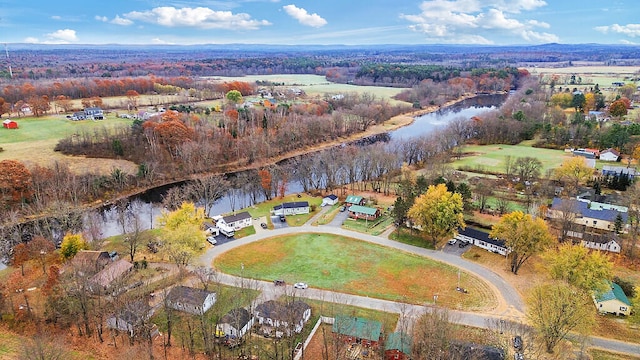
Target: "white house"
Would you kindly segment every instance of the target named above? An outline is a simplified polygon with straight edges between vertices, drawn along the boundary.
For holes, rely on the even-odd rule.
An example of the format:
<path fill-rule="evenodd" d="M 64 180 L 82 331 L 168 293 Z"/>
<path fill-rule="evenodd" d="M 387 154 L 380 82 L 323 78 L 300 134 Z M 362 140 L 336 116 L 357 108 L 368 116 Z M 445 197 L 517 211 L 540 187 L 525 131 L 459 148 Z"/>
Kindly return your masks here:
<path fill-rule="evenodd" d="M 167 296 L 167 302 L 170 307 L 176 310 L 185 312 L 196 315 L 202 315 L 212 307 L 216 301 L 216 294 L 214 293 L 199 289 L 183 286 L 174 286 Z"/>
<path fill-rule="evenodd" d="M 494 239 L 490 237 L 488 233 L 467 227 L 463 230 L 459 228 L 458 235 L 454 238 L 459 241 L 463 241 L 479 247 L 491 252 L 497 253 L 506 256 L 510 251 L 506 246 L 503 240 Z"/>
<path fill-rule="evenodd" d="M 606 161 L 613 162 L 618 161 L 619 157 L 620 157 L 620 153 L 614 149 L 609 148 L 609 149 L 602 151 L 599 158 L 602 161 Z"/>
<path fill-rule="evenodd" d="M 221 220 L 227 225 L 237 230 L 247 227 L 252 225 L 252 220 L 251 216 L 248 212 L 244 211 L 237 214 L 233 215 L 224 216 Z"/>
<path fill-rule="evenodd" d="M 275 331 L 275 337 L 289 336 L 294 333 L 299 333 L 303 330 L 304 324 L 311 318 L 311 309 L 309 305 L 301 301 L 294 301 L 287 304 L 279 302 L 273 300 L 269 300 L 256 306 L 255 311 L 255 317 L 262 326 L 262 332 L 266 334 L 270 334 Z"/>
<path fill-rule="evenodd" d="M 216 333 L 234 338 L 240 338 L 244 336 L 249 329 L 253 326 L 255 319 L 249 312 L 249 311 L 243 308 L 234 308 L 222 317 L 216 327 Z"/>
<path fill-rule="evenodd" d="M 273 211 L 274 215 L 287 215 L 308 214 L 310 211 L 310 207 L 308 201 L 303 201 L 301 202 L 287 202 L 277 205 L 273 207 Z"/>
<path fill-rule="evenodd" d="M 334 194 L 330 194 L 326 196 L 323 199 L 321 206 L 334 205 L 338 202 L 338 196 Z"/>
<path fill-rule="evenodd" d="M 597 234 L 585 233 L 584 235 L 580 232 L 581 244 L 586 247 L 592 249 L 616 253 L 620 253 L 621 247 L 619 243 L 613 238 L 608 234 Z"/>
<path fill-rule="evenodd" d="M 608 314 L 621 315 L 628 316 L 631 312 L 631 304 L 621 287 L 617 284 L 607 281 L 611 288 L 604 292 L 594 295 L 593 298 L 594 302 L 599 313 Z"/>
<path fill-rule="evenodd" d="M 87 119 L 97 120 L 101 120 L 104 119 L 104 113 L 102 109 L 98 107 L 89 107 L 84 109 L 84 112 Z"/>

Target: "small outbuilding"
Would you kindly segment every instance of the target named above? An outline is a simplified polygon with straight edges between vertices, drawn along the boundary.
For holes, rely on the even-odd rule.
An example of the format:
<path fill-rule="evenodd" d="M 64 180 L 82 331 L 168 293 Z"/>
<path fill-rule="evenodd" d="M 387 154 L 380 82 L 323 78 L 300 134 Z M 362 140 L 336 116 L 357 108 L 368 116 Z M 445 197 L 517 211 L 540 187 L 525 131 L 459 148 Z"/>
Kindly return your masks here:
<path fill-rule="evenodd" d="M 7 129 L 18 129 L 18 124 L 17 122 L 10 119 L 7 119 L 3 121 L 3 127 Z"/>
<path fill-rule="evenodd" d="M 338 196 L 334 194 L 329 194 L 323 198 L 323 202 L 322 202 L 321 206 L 334 205 L 338 202 Z"/>
<path fill-rule="evenodd" d="M 617 284 L 609 281 L 607 281 L 609 288 L 605 292 L 596 293 L 593 297 L 594 302 L 599 313 L 608 314 L 621 315 L 628 316 L 631 312 L 631 304 L 621 287 Z"/>

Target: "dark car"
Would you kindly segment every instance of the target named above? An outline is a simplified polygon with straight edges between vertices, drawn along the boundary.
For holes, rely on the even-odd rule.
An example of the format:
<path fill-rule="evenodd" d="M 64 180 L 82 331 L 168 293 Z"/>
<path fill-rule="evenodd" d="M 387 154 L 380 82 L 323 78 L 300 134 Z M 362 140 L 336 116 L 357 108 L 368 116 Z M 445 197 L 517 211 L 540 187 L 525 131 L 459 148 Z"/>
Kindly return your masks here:
<path fill-rule="evenodd" d="M 466 241 L 459 241 L 459 248 L 463 248 L 469 245 L 470 243 Z"/>
<path fill-rule="evenodd" d="M 265 223 L 261 223 L 260 225 L 263 229 L 267 229 L 267 225 Z"/>
<path fill-rule="evenodd" d="M 515 336 L 513 340 L 513 346 L 516 350 L 520 351 L 521 349 L 522 351 L 523 343 L 521 336 L 517 335 L 519 336 Z"/>
<path fill-rule="evenodd" d="M 285 285 L 285 281 L 283 280 L 278 279 L 273 281 L 275 286 L 283 286 Z"/>
<path fill-rule="evenodd" d="M 284 215 L 280 215 L 279 219 L 280 219 L 281 222 L 286 222 L 286 219 Z"/>

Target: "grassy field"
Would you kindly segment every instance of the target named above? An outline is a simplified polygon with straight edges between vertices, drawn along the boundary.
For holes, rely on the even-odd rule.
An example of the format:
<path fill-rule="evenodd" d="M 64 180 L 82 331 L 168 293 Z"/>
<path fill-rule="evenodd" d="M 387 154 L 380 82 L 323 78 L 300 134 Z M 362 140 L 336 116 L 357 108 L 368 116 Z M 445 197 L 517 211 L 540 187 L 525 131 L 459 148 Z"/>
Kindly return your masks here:
<path fill-rule="evenodd" d="M 505 169 L 505 158 L 510 155 L 514 160 L 519 157 L 534 157 L 541 161 L 542 165 L 541 174 L 544 175 L 548 170 L 557 168 L 566 159 L 571 157 L 572 155 L 561 150 L 557 150 L 538 148 L 533 148 L 527 144 L 509 145 L 498 144 L 500 145 L 474 145 L 464 146 L 463 152 L 470 154 L 452 162 L 452 167 L 458 169 L 462 167 L 498 173 L 504 173 Z"/>
<path fill-rule="evenodd" d="M 433 294 L 439 294 L 438 303 L 454 309 L 490 309 L 496 307 L 496 299 L 486 284 L 470 274 L 462 273 L 461 286 L 469 289 L 469 294 L 462 294 L 454 290 L 459 272 L 456 268 L 418 256 L 389 249 L 378 245 L 333 235 L 312 233 L 269 239 L 244 246 L 225 253 L 214 261 L 214 266 L 223 272 L 238 275 L 244 263 L 244 276 L 266 280 L 281 278 L 288 282 L 304 281 L 315 287 L 337 291 L 392 300 L 403 300 L 419 304 L 432 301 Z"/>

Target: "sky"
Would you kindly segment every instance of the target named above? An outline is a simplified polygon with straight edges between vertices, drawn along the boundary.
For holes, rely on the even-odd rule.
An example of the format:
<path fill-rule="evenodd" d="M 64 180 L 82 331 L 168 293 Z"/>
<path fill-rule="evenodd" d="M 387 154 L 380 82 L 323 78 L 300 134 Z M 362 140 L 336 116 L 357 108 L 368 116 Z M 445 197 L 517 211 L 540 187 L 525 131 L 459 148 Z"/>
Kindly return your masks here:
<path fill-rule="evenodd" d="M 175 44 L 179 45 L 240 43 L 249 44 L 304 45 L 441 44 L 520 45 L 551 43 L 577 44 L 584 43 L 619 44 L 640 44 L 640 8 L 638 0 L 517 0 L 350 0 L 152 0 L 0 0 L 0 43 L 87 44 Z"/>

